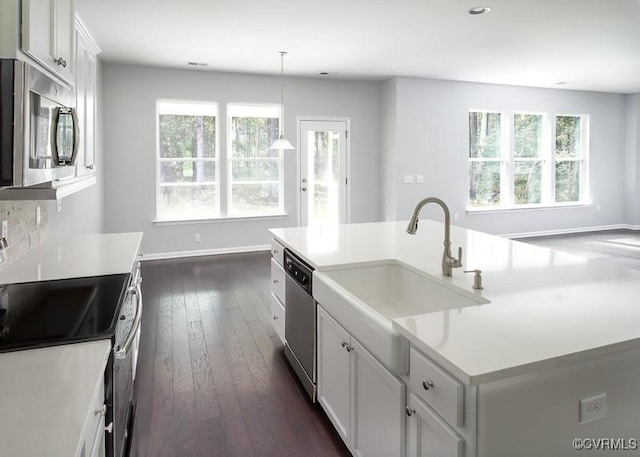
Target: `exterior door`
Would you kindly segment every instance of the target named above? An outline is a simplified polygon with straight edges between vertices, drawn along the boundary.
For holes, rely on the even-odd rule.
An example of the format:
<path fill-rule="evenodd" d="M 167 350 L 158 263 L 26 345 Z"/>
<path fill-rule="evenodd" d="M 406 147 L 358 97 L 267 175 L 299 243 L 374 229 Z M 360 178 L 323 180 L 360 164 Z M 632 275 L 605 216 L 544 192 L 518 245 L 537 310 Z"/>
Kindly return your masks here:
<path fill-rule="evenodd" d="M 300 119 L 299 124 L 299 132 L 301 157 L 300 164 L 300 226 L 340 224 L 348 222 L 348 120 L 312 120 Z"/>

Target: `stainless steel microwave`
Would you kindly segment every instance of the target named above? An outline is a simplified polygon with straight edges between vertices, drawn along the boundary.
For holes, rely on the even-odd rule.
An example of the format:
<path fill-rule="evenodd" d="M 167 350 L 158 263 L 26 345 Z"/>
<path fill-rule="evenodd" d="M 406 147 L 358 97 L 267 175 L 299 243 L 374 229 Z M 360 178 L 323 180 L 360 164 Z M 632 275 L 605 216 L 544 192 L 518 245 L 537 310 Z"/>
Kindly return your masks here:
<path fill-rule="evenodd" d="M 41 185 L 73 176 L 80 138 L 80 134 L 75 105 L 75 93 L 72 89 L 57 82 L 47 75 L 28 63 L 11 59 L 0 59 L 0 187 L 24 187 Z"/>

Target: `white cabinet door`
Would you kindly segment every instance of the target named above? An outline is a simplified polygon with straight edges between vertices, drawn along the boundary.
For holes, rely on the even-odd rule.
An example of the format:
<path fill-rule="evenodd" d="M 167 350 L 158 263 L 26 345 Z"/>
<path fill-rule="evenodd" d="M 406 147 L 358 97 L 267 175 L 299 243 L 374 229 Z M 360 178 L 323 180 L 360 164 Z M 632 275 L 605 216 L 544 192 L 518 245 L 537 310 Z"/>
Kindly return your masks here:
<path fill-rule="evenodd" d="M 27 54 L 46 67 L 66 82 L 74 84 L 73 72 L 74 56 L 74 0 L 22 0 L 22 50 Z"/>
<path fill-rule="evenodd" d="M 352 381 L 354 385 L 352 401 L 353 417 L 352 430 L 353 428 L 352 445 L 354 456 L 372 457 L 400 456 L 404 455 L 405 433 L 405 385 L 388 371 L 356 341 L 352 339 L 353 376 Z"/>
<path fill-rule="evenodd" d="M 317 338 L 318 400 L 346 444 L 350 444 L 350 424 L 351 420 L 350 409 L 351 386 L 350 381 L 350 354 L 347 350 L 350 346 L 348 333 L 320 306 L 318 306 L 317 323 Z"/>
<path fill-rule="evenodd" d="M 77 20 L 75 69 L 76 77 L 76 106 L 80 128 L 80 141 L 76 163 L 76 176 L 82 176 L 95 173 L 96 137 L 96 120 L 97 62 L 97 48 L 83 25 Z"/>
<path fill-rule="evenodd" d="M 407 449 L 409 457 L 464 457 L 464 440 L 441 418 L 415 395 L 412 392 L 409 396 L 407 411 L 408 416 L 407 420 L 409 429 L 408 438 Z"/>

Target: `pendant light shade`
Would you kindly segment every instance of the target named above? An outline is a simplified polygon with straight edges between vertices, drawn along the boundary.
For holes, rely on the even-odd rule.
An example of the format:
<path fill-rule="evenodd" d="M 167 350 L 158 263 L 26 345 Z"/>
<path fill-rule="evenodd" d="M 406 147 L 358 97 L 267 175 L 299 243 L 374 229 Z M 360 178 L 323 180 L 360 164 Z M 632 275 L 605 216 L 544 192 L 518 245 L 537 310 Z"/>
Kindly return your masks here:
<path fill-rule="evenodd" d="M 288 52 L 283 51 L 279 52 L 281 58 L 281 106 L 279 124 L 279 134 L 278 139 L 268 148 L 274 150 L 291 150 L 296 148 L 284 137 L 284 70 L 284 56 Z"/>

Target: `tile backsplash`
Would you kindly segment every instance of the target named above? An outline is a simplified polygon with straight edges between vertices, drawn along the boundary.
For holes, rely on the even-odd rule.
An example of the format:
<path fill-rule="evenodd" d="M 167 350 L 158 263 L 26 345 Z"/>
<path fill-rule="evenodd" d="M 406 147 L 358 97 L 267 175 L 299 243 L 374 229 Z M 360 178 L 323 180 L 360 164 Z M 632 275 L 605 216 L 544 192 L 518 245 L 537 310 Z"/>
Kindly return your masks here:
<path fill-rule="evenodd" d="M 7 260 L 0 264 L 0 270 L 16 260 L 33 248 L 46 239 L 47 235 L 48 218 L 47 211 L 47 202 L 33 201 L 0 201 L 0 222 L 5 220 L 8 221 L 8 247 L 6 250 Z M 40 220 L 38 225 L 36 219 L 37 207 L 40 207 Z"/>

